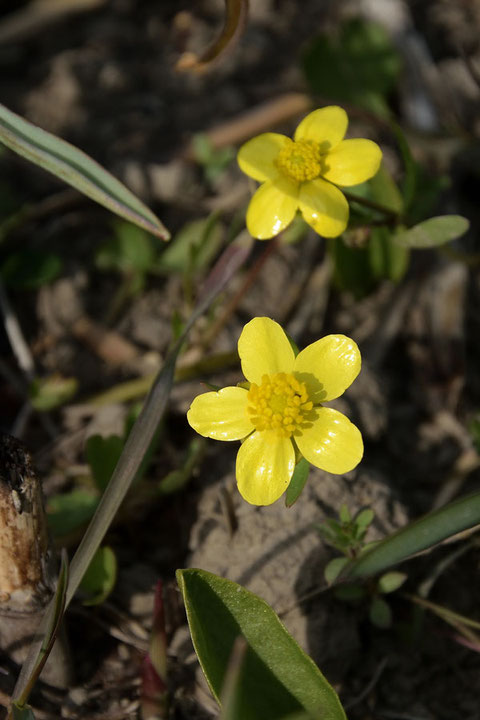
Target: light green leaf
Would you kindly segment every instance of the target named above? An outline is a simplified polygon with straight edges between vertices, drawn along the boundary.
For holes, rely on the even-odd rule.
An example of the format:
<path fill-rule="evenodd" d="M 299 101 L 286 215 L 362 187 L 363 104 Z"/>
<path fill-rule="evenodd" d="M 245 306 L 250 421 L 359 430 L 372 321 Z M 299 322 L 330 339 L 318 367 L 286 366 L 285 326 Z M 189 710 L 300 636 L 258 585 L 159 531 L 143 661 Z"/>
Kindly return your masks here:
<path fill-rule="evenodd" d="M 307 481 L 310 470 L 310 465 L 306 459 L 302 457 L 295 467 L 291 480 L 286 492 L 285 502 L 286 507 L 290 507 L 296 502 L 302 491 Z"/>
<path fill-rule="evenodd" d="M 396 571 L 392 571 L 382 575 L 379 579 L 378 584 L 378 588 L 381 593 L 389 593 L 393 592 L 399 588 L 407 580 L 408 574 Z"/>
<path fill-rule="evenodd" d="M 455 239 L 464 234 L 468 229 L 470 224 L 468 220 L 462 216 L 458 215 L 445 215 L 431 218 L 395 235 L 394 236 L 394 241 L 404 247 L 417 248 L 429 248 L 438 246 Z"/>
<path fill-rule="evenodd" d="M 31 404 L 36 410 L 43 411 L 51 410 L 69 401 L 75 394 L 78 388 L 78 382 L 76 378 L 65 378 L 59 375 L 53 375 L 46 378 L 38 378 L 33 380 L 29 388 L 29 396 Z"/>
<path fill-rule="evenodd" d="M 392 623 L 392 615 L 390 607 L 384 599 L 379 597 L 375 597 L 370 605 L 369 616 L 372 624 L 381 629 L 386 629 L 390 627 Z"/>
<path fill-rule="evenodd" d="M 244 720 L 277 720 L 281 717 L 304 709 L 323 720 L 345 720 L 345 714 L 335 692 L 312 661 L 301 649 L 287 632 L 272 609 L 261 599 L 237 584 L 202 570 L 189 569 L 177 571 L 177 578 L 184 600 L 193 643 L 201 665 L 213 694 L 218 700 L 223 686 L 227 667 L 236 638 L 243 635 L 248 645 L 238 682 L 241 689 L 239 700 L 240 705 L 238 716 Z"/>
<path fill-rule="evenodd" d="M 359 578 L 376 574 L 406 559 L 412 555 L 435 545 L 445 539 L 455 534 L 480 523 L 480 491 L 472 495 L 461 498 L 411 523 L 378 543 L 372 548 L 350 563 L 341 574 L 344 579 Z"/>
<path fill-rule="evenodd" d="M 342 504 L 340 508 L 339 514 L 339 518 L 342 524 L 346 525 L 350 523 L 351 521 L 351 515 L 347 505 L 346 504 Z"/>
<path fill-rule="evenodd" d="M 324 575 L 326 582 L 330 585 L 335 581 L 340 572 L 345 566 L 348 562 L 348 557 L 337 557 L 328 562 L 326 566 L 324 571 Z"/>
<path fill-rule="evenodd" d="M 115 554 L 111 548 L 107 546 L 103 546 L 97 550 L 80 584 L 80 588 L 88 597 L 82 601 L 85 606 L 101 604 L 106 599 L 113 589 L 117 576 L 117 562 Z"/>
<path fill-rule="evenodd" d="M 116 214 L 142 227 L 161 238 L 168 240 L 170 236 L 168 231 L 161 222 L 134 194 L 90 157 L 69 143 L 45 131 L 4 107 L 0 104 L 0 141 L 15 152 L 51 173 Z"/>
<path fill-rule="evenodd" d="M 357 527 L 364 529 L 368 528 L 372 522 L 374 518 L 374 511 L 370 508 L 366 508 L 360 511 L 354 518 L 354 522 Z"/>

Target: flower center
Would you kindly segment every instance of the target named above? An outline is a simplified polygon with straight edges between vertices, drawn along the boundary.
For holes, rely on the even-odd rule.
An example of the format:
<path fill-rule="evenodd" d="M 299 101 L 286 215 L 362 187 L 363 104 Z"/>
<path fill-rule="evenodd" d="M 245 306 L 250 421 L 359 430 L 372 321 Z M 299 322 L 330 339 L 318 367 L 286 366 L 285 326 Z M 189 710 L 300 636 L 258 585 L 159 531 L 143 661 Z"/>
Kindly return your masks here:
<path fill-rule="evenodd" d="M 279 436 L 290 437 L 304 422 L 306 414 L 313 409 L 313 404 L 309 399 L 305 384 L 300 382 L 290 373 L 282 373 L 270 375 L 263 375 L 261 385 L 252 383 L 248 394 L 248 401 L 247 412 L 249 413 L 251 422 L 258 431 L 262 431 L 272 429 L 276 431 Z"/>
<path fill-rule="evenodd" d="M 311 180 L 319 176 L 321 171 L 321 164 L 319 147 L 318 143 L 311 140 L 305 140 L 293 141 L 287 138 L 284 145 L 277 158 L 277 166 L 284 174 L 293 179 L 300 182 Z"/>

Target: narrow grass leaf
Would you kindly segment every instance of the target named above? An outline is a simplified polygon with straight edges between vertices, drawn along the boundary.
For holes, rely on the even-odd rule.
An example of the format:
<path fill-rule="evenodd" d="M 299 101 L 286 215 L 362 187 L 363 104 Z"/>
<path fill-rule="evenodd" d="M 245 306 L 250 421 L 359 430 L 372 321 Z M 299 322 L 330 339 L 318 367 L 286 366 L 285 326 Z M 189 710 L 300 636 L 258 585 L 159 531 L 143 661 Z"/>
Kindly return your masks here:
<path fill-rule="evenodd" d="M 66 606 L 66 595 L 69 571 L 68 562 L 68 557 L 64 548 L 61 554 L 61 565 L 56 588 L 55 594 L 49 607 L 51 610 L 47 617 L 43 628 L 38 628 L 37 633 L 41 636 L 35 647 L 35 651 L 24 685 L 21 695 L 17 698 L 13 695 L 12 700 L 14 705 L 21 709 L 26 705 L 30 694 L 47 660 L 56 638 L 64 613 Z"/>
<path fill-rule="evenodd" d="M 345 714 L 336 694 L 313 661 L 303 651 L 288 633 L 278 617 L 266 602 L 236 583 L 202 570 L 188 569 L 177 571 L 177 579 L 184 599 L 192 640 L 205 676 L 214 696 L 218 700 L 225 682 L 226 670 L 237 637 L 242 636 L 248 645 L 238 679 L 237 716 L 243 720 L 277 720 L 283 716 L 304 710 L 323 720 L 345 720 Z"/>
<path fill-rule="evenodd" d="M 170 235 L 159 219 L 128 189 L 95 161 L 78 148 L 29 122 L 0 104 L 0 141 L 15 152 L 51 173 L 116 214 L 144 228 L 153 234 L 165 240 L 169 239 Z"/>
<path fill-rule="evenodd" d="M 472 495 L 461 498 L 411 523 L 378 543 L 370 550 L 351 562 L 339 576 L 343 579 L 354 579 L 374 575 L 405 560 L 415 554 L 433 546 L 449 537 L 480 523 L 480 491 Z"/>

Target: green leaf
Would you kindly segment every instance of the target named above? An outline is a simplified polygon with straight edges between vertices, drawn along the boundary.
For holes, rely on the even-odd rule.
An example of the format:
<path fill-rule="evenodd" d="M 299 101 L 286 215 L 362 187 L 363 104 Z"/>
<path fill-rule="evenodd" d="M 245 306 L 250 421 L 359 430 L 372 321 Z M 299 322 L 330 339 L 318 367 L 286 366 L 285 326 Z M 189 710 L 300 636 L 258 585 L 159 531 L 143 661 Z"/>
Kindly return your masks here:
<path fill-rule="evenodd" d="M 366 508 L 360 511 L 355 517 L 354 522 L 356 526 L 363 529 L 367 529 L 373 521 L 375 515 L 373 510 L 370 508 Z"/>
<path fill-rule="evenodd" d="M 151 237 L 145 230 L 127 222 L 120 221 L 114 224 L 114 236 L 108 239 L 96 253 L 95 262 L 98 268 L 105 270 L 113 269 L 124 273 L 135 271 L 145 273 L 150 269 L 155 257 L 155 251 Z"/>
<path fill-rule="evenodd" d="M 45 131 L 0 105 L 0 141 L 12 150 L 37 165 L 50 172 L 95 201 L 120 216 L 144 228 L 158 237 L 168 240 L 170 236 L 168 231 L 161 222 L 138 198 L 113 176 L 87 155 L 77 148 L 52 134 Z"/>
<path fill-rule="evenodd" d="M 195 468 L 199 463 L 205 449 L 204 439 L 200 437 L 195 437 L 190 443 L 181 467 L 168 473 L 159 483 L 159 490 L 161 494 L 169 494 L 180 491 L 189 481 Z"/>
<path fill-rule="evenodd" d="M 401 66 L 400 58 L 391 41 L 387 32 L 379 25 L 359 19 L 353 19 L 344 24 L 337 35 L 324 33 L 315 39 L 308 49 L 304 57 L 304 68 L 307 79 L 315 94 L 334 100 L 352 103 L 384 116 L 388 114 L 387 99 L 397 80 Z"/>
<path fill-rule="evenodd" d="M 117 576 L 117 562 L 115 554 L 111 548 L 107 546 L 103 546 L 98 549 L 80 583 L 80 589 L 87 594 L 87 598 L 82 601 L 85 606 L 102 604 L 114 588 Z"/>
<path fill-rule="evenodd" d="M 66 403 L 74 396 L 78 388 L 78 382 L 76 378 L 65 378 L 59 375 L 54 375 L 47 378 L 40 379 L 38 378 L 32 381 L 29 388 L 29 396 L 32 407 L 39 411 L 48 411 Z"/>
<path fill-rule="evenodd" d="M 376 281 L 372 274 L 370 264 L 368 249 L 364 248 L 351 247 L 346 244 L 342 237 L 329 240 L 327 246 L 329 254 L 333 264 L 333 279 L 336 286 L 341 290 L 348 291 L 352 293 L 357 300 L 367 295 L 376 286 Z"/>
<path fill-rule="evenodd" d="M 379 169 L 375 176 L 369 180 L 367 184 L 370 190 L 369 198 L 374 201 L 390 210 L 399 214 L 402 213 L 404 204 L 402 195 L 394 179 L 383 161 L 382 162 Z"/>
<path fill-rule="evenodd" d="M 382 575 L 379 579 L 378 584 L 378 588 L 381 593 L 389 593 L 393 592 L 399 588 L 407 580 L 408 574 L 396 571 L 392 571 Z"/>
<path fill-rule="evenodd" d="M 63 264 L 61 259 L 57 254 L 45 251 L 32 249 L 28 250 L 22 250 L 8 256 L 1 268 L 0 273 L 6 285 L 14 289 L 36 289 L 48 284 L 57 278 L 60 274 L 62 270 Z"/>
<path fill-rule="evenodd" d="M 342 524 L 346 525 L 350 523 L 351 521 L 351 515 L 347 505 L 346 504 L 342 504 L 340 508 L 339 514 L 339 518 Z"/>
<path fill-rule="evenodd" d="M 390 607 L 384 599 L 379 597 L 374 597 L 369 610 L 369 617 L 372 624 L 381 629 L 386 629 L 390 627 L 392 623 L 392 616 Z"/>
<path fill-rule="evenodd" d="M 345 720 L 345 715 L 335 692 L 312 661 L 287 632 L 272 609 L 261 599 L 237 584 L 202 570 L 177 570 L 177 579 L 184 599 L 192 640 L 201 665 L 213 694 L 218 701 L 224 682 L 226 670 L 236 638 L 243 635 L 248 645 L 241 671 L 238 716 L 245 720 L 276 720 L 283 716 L 303 709 L 324 720 Z"/>
<path fill-rule="evenodd" d="M 87 523 L 93 515 L 99 503 L 99 497 L 91 492 L 81 489 L 74 489 L 68 493 L 56 495 L 49 498 L 47 505 L 47 515 L 49 528 L 55 537 L 62 537 L 68 534 Z"/>
<path fill-rule="evenodd" d="M 392 231 L 386 226 L 372 228 L 368 244 L 368 251 L 370 268 L 374 277 L 378 279 L 389 279 L 395 282 L 399 282 L 404 276 L 408 269 L 410 254 L 410 249 L 401 245 L 396 242 L 396 237 L 392 235 Z"/>
<path fill-rule="evenodd" d="M 375 546 L 347 565 L 341 576 L 349 579 L 365 577 L 376 574 L 406 559 L 412 555 L 435 545 L 443 540 L 480 523 L 480 492 L 461 498 L 413 522 L 379 542 Z"/>
<path fill-rule="evenodd" d="M 291 480 L 286 492 L 285 502 L 286 507 L 290 507 L 296 502 L 302 491 L 307 481 L 310 470 L 310 465 L 306 459 L 302 457 L 295 467 Z"/>
<path fill-rule="evenodd" d="M 395 242 L 404 247 L 417 248 L 429 248 L 438 246 L 453 240 L 462 235 L 468 230 L 470 224 L 468 220 L 462 216 L 456 215 L 445 215 L 431 218 L 418 224 L 407 230 L 401 231 L 394 236 Z"/>
<path fill-rule="evenodd" d="M 116 435 L 105 437 L 98 435 L 93 435 L 88 438 L 86 443 L 85 452 L 86 458 L 91 470 L 94 481 L 100 491 L 103 492 L 107 485 L 113 472 L 124 447 L 124 440 L 120 437 Z"/>
<path fill-rule="evenodd" d="M 324 575 L 326 582 L 330 585 L 334 582 L 341 571 L 345 566 L 348 562 L 348 557 L 337 557 L 328 562 L 326 566 L 324 571 Z"/>
<path fill-rule="evenodd" d="M 213 213 L 207 218 L 193 221 L 183 226 L 163 252 L 155 266 L 166 272 L 184 272 L 189 270 L 198 271 L 208 266 L 220 249 L 223 237 L 223 232 L 218 213 Z"/>

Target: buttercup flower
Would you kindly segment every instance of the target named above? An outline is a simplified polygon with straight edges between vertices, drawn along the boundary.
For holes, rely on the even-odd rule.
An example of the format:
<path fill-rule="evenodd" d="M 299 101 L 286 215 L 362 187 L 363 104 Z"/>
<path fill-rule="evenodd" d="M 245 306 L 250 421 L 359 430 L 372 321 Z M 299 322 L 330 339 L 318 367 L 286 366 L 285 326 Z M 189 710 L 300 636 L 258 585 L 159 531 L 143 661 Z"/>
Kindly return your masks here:
<path fill-rule="evenodd" d="M 251 235 L 259 239 L 267 239 L 276 235 L 288 226 L 299 208 L 305 220 L 319 234 L 325 237 L 336 237 L 344 231 L 348 223 L 349 207 L 346 198 L 336 186 L 347 187 L 362 183 L 375 175 L 380 165 L 382 154 L 378 145 L 369 139 L 343 139 L 347 129 L 348 119 L 346 112 L 339 106 L 328 106 L 314 111 L 305 117 L 297 128 L 293 140 L 279 133 L 265 133 L 253 138 L 240 148 L 237 159 L 241 170 L 253 179 L 262 183 L 250 201 L 246 216 L 247 227 Z"/>
<path fill-rule="evenodd" d="M 311 344 L 296 356 L 288 339 L 279 324 L 267 317 L 256 317 L 245 326 L 238 341 L 238 350 L 249 389 L 241 386 L 223 388 L 217 392 L 207 392 L 196 397 L 187 414 L 188 422 L 201 435 L 223 441 L 244 440 L 237 455 L 236 474 L 239 491 L 245 500 L 254 505 L 267 505 L 276 501 L 288 487 L 296 464 L 296 449 L 312 464 L 333 474 L 343 474 L 353 469 L 363 457 L 363 444 L 360 432 L 343 414 L 331 408 L 324 407 L 322 403 L 339 397 L 358 375 L 361 365 L 360 353 L 355 342 L 344 335 L 329 335 Z"/>

